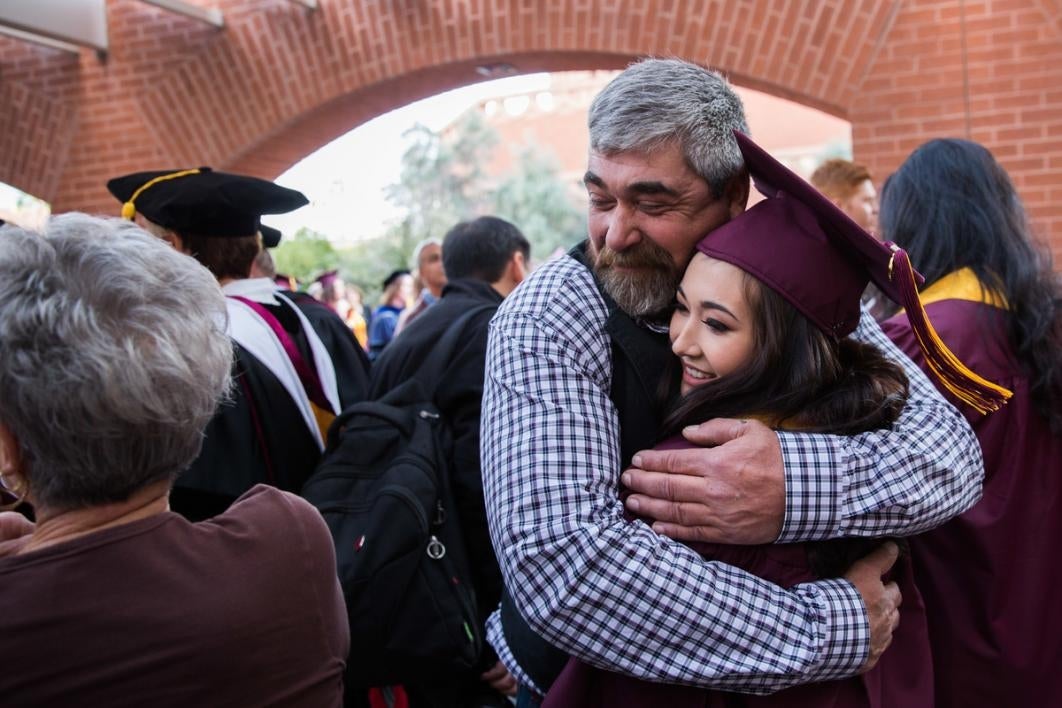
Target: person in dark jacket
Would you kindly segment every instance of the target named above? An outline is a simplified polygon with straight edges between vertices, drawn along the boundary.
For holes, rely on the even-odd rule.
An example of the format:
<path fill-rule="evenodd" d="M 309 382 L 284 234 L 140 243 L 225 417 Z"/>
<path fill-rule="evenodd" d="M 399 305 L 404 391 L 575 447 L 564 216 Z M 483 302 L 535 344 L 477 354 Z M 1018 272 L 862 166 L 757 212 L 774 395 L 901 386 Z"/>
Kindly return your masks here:
<path fill-rule="evenodd" d="M 443 262 L 448 282 L 439 301 L 420 315 L 387 348 L 374 363 L 370 385 L 370 398 L 375 400 L 415 375 L 425 365 L 441 372 L 437 381 L 427 382 L 428 392 L 451 428 L 454 441 L 454 491 L 475 587 L 480 623 L 484 623 L 500 600 L 502 580 L 488 534 L 480 472 L 479 445 L 480 414 L 489 323 L 498 305 L 524 278 L 530 256 L 530 244 L 515 226 L 499 218 L 486 216 L 457 224 L 447 233 L 443 245 Z M 446 685 L 406 685 L 412 706 L 423 708 L 508 705 L 501 693 L 515 693 L 516 685 L 488 646 L 482 661 L 483 675 L 456 676 Z M 475 314 L 464 324 L 459 346 L 447 362 L 432 361 L 434 349 L 452 324 L 468 311 L 485 304 L 494 306 Z"/>

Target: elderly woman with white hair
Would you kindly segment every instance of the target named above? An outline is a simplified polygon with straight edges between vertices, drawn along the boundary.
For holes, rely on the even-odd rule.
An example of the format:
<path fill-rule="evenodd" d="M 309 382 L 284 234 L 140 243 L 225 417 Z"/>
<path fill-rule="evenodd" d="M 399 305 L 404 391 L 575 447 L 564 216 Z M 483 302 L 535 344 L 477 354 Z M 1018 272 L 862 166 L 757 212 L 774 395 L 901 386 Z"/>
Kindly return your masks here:
<path fill-rule="evenodd" d="M 52 219 L 43 235 L 5 226 L 0 237 L 0 482 L 35 510 L 35 527 L 10 511 L 0 516 L 0 695 L 9 705 L 212 705 L 340 705 L 349 636 L 330 535 L 315 509 L 293 495 L 263 486 L 253 488 L 220 517 L 194 524 L 167 509 L 172 480 L 199 454 L 205 427 L 230 384 L 231 344 L 224 332 L 226 305 L 216 279 L 202 266 L 127 222 L 70 214 Z"/>

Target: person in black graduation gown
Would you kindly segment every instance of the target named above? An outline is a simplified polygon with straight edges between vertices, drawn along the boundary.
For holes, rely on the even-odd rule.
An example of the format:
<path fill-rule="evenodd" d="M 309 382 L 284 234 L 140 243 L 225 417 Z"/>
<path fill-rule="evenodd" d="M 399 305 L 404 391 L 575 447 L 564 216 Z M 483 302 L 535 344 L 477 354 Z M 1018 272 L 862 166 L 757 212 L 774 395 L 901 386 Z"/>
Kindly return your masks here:
<path fill-rule="evenodd" d="M 261 248 L 259 232 L 261 214 L 290 212 L 308 202 L 302 194 L 259 179 L 204 169 L 137 173 L 110 180 L 107 187 L 123 203 L 122 216 L 139 219 L 149 231 L 209 267 L 229 297 L 228 332 L 234 341 L 234 387 L 229 400 L 223 403 L 207 428 L 202 453 L 176 481 L 170 507 L 194 521 L 215 516 L 254 484 L 264 482 L 297 493 L 319 460 L 328 423 L 347 403 L 362 399 L 367 389 L 367 371 L 361 358 L 349 358 L 336 343 L 342 341 L 341 322 L 332 323 L 314 309 L 308 314 L 281 294 L 269 278 L 249 278 L 251 265 Z"/>
<path fill-rule="evenodd" d="M 283 295 L 293 302 L 306 317 L 329 353 L 335 368 L 341 405 L 344 409 L 352 404 L 365 400 L 368 392 L 370 363 L 367 354 L 343 320 L 333 309 L 307 293 L 295 291 L 282 287 Z M 268 250 L 276 247 L 282 239 L 282 233 L 277 229 L 263 224 L 260 228 L 263 250 L 252 265 L 251 276 L 276 279 L 276 272 Z M 263 266 L 267 257 L 268 265 Z"/>

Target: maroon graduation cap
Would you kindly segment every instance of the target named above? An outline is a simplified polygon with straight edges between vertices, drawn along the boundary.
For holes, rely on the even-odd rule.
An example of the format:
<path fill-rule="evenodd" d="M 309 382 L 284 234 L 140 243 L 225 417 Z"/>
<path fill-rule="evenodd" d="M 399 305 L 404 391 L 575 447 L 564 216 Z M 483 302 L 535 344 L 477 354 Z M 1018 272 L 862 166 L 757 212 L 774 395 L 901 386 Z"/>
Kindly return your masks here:
<path fill-rule="evenodd" d="M 332 269 L 334 270 L 329 270 L 322 273 L 315 278 L 314 282 L 318 283 L 324 287 L 328 287 L 338 279 L 338 270 Z"/>
<path fill-rule="evenodd" d="M 883 293 L 905 308 L 929 366 L 944 387 L 981 412 L 998 409 L 1012 393 L 980 377 L 963 365 L 937 336 L 919 300 L 917 286 L 923 279 L 911 266 L 907 253 L 894 244 L 879 242 L 818 191 L 737 130 L 735 137 L 755 186 L 767 198 L 704 237 L 696 246 L 701 253 L 741 268 L 778 293 L 827 334 L 838 340 L 856 330 L 861 315 L 860 299 L 868 283 L 873 281 Z"/>

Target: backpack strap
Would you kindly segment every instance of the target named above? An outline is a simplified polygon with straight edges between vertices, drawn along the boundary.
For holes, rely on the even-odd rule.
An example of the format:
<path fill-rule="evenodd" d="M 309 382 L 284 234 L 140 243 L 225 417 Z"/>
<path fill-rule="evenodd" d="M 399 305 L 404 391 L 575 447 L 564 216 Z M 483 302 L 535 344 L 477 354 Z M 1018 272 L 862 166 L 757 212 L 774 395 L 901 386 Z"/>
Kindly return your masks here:
<path fill-rule="evenodd" d="M 413 378 L 420 381 L 425 390 L 433 396 L 436 385 L 446 367 L 451 361 L 458 348 L 463 342 L 463 335 L 467 325 L 473 318 L 479 314 L 498 307 L 498 303 L 483 303 L 468 310 L 450 324 L 429 356 L 424 360 Z"/>

